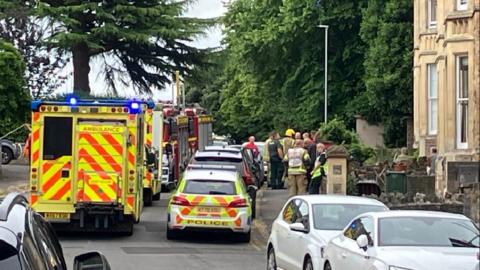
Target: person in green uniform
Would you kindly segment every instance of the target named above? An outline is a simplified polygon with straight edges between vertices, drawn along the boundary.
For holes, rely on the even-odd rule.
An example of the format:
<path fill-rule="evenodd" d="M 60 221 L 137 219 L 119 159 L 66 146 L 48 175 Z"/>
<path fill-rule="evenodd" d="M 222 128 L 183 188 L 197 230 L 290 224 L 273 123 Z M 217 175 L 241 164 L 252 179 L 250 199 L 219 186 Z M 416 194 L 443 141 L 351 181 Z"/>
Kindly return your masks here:
<path fill-rule="evenodd" d="M 283 148 L 279 140 L 279 136 L 278 132 L 272 132 L 270 135 L 270 139 L 267 145 L 269 157 L 270 167 L 270 184 L 273 189 L 279 189 L 283 187 L 281 170 L 283 165 L 282 161 L 283 159 Z"/>

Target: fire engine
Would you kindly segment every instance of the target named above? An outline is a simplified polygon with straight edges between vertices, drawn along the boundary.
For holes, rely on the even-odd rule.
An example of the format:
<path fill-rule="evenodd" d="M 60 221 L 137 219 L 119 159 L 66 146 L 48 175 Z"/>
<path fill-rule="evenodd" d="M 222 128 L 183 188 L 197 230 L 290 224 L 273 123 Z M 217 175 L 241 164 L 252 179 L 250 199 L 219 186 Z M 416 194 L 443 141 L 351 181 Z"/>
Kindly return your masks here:
<path fill-rule="evenodd" d="M 173 187 L 180 178 L 182 173 L 187 166 L 192 156 L 198 150 L 203 150 L 207 145 L 211 145 L 213 141 L 213 116 L 207 115 L 201 108 L 186 108 L 183 112 L 172 106 L 166 106 L 163 109 L 163 145 L 165 157 L 163 159 L 163 170 L 168 172 L 168 183 L 164 183 L 167 189 Z"/>
<path fill-rule="evenodd" d="M 115 231 L 129 235 L 133 234 L 133 224 L 139 221 L 142 208 L 144 164 L 144 115 L 146 110 L 153 108 L 154 103 L 123 100 L 80 100 L 70 96 L 66 102 L 48 101 L 32 101 L 32 129 L 30 183 L 31 205 L 33 209 L 40 213 L 59 230 L 106 231 Z"/>

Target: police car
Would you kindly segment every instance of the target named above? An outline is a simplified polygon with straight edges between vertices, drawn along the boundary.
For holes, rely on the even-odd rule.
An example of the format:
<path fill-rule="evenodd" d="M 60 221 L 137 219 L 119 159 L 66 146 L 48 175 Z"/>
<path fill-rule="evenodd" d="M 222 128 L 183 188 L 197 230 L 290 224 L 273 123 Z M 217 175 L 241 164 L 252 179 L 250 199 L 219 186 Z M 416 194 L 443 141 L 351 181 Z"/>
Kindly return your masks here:
<path fill-rule="evenodd" d="M 240 242 L 249 242 L 250 240 L 252 218 L 251 199 L 247 193 L 249 189 L 256 189 L 255 185 L 247 188 L 244 182 L 234 166 L 216 165 L 195 165 L 191 164 L 187 169 L 177 188 L 173 193 L 168 205 L 167 214 L 168 212 L 167 239 L 175 239 L 184 231 L 219 231 L 233 232 Z"/>

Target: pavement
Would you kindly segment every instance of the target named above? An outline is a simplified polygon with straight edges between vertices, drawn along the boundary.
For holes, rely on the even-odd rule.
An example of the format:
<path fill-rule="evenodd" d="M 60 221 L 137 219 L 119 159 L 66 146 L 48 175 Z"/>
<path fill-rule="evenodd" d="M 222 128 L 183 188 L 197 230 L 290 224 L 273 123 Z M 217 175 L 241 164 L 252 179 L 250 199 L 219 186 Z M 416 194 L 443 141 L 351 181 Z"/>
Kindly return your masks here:
<path fill-rule="evenodd" d="M 17 161 L 13 161 L 7 165 L 2 165 L 2 172 L 0 176 L 0 196 L 4 195 L 7 193 L 15 191 L 24 192 L 28 191 L 29 178 L 28 169 L 28 163 L 22 160 Z"/>
<path fill-rule="evenodd" d="M 166 205 L 170 194 L 162 193 L 160 201 L 154 202 L 154 206 L 144 208 L 140 223 L 135 224 L 133 236 L 129 237 L 91 233 L 87 234 L 60 234 L 60 239 L 68 266 L 73 266 L 74 256 L 91 251 L 99 251 L 105 255 L 111 264 L 112 269 L 189 269 L 202 270 L 227 269 L 231 270 L 264 269 L 266 265 L 266 246 L 272 223 L 288 198 L 287 190 L 268 190 L 262 187 L 257 196 L 257 218 L 253 223 L 251 243 L 240 243 L 233 241 L 231 235 L 204 233 L 189 234 L 180 240 L 171 241 L 166 239 Z M 3 173 L 0 179 L 0 194 L 13 191 L 26 191 L 28 187 L 28 165 L 16 162 L 11 164 L 2 166 Z"/>

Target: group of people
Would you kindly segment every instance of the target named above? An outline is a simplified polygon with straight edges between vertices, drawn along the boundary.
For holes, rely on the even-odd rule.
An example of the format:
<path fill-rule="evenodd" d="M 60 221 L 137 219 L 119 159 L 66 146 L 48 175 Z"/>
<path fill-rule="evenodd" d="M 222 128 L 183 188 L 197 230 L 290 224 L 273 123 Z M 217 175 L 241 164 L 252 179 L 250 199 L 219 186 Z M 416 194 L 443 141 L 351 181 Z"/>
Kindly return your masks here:
<path fill-rule="evenodd" d="M 285 137 L 281 138 L 278 132 L 274 131 L 270 133 L 266 143 L 264 156 L 269 163 L 270 177 L 270 186 L 274 189 L 280 189 L 284 187 L 284 180 L 286 180 L 289 193 L 290 196 L 305 194 L 319 194 L 322 181 L 326 178 L 326 174 L 328 170 L 326 151 L 325 145 L 321 143 L 315 143 L 310 133 L 304 133 L 296 132 L 289 128 L 285 133 Z"/>

